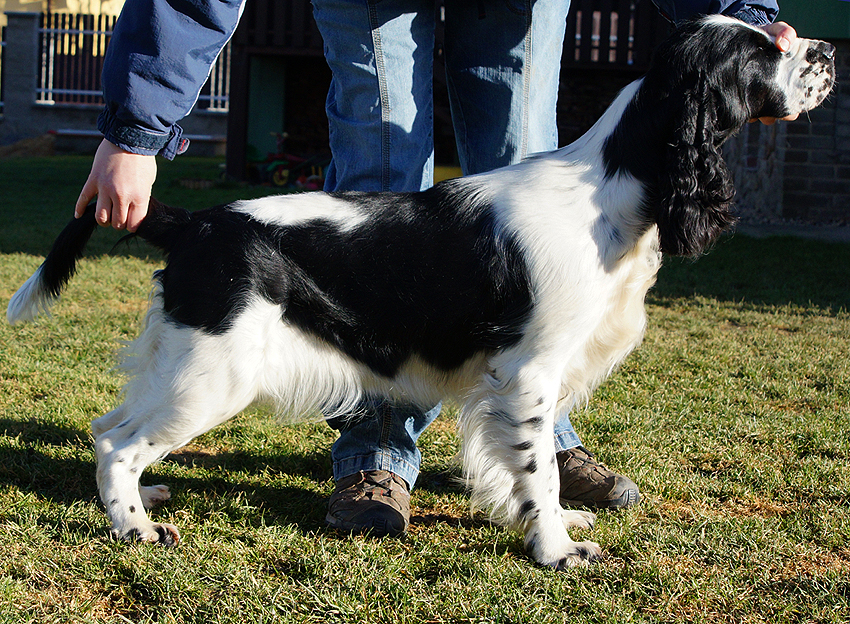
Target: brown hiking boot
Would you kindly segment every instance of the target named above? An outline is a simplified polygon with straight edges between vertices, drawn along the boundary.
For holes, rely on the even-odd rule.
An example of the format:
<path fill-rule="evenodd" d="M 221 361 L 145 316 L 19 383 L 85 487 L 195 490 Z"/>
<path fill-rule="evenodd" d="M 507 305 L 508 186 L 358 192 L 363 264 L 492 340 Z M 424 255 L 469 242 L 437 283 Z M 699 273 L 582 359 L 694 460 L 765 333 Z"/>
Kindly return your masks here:
<path fill-rule="evenodd" d="M 595 461 L 594 456 L 581 446 L 556 453 L 561 485 L 559 496 L 562 506 L 614 509 L 621 509 L 635 505 L 641 500 L 637 485 L 626 477 L 617 474 Z"/>
<path fill-rule="evenodd" d="M 410 515 L 410 496 L 408 484 L 400 477 L 390 472 L 382 470 L 362 471 L 337 480 L 335 491 L 330 498 L 326 521 L 331 527 L 350 532 L 367 532 L 378 537 L 388 536 L 395 537 L 402 535 L 408 527 Z"/>

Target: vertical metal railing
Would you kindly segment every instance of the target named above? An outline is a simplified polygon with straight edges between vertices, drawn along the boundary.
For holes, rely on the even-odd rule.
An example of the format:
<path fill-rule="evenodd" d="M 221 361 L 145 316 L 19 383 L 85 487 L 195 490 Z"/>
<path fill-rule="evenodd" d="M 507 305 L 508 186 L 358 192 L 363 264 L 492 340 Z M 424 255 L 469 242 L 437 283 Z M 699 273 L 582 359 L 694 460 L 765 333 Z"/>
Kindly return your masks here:
<path fill-rule="evenodd" d="M 40 64 L 37 78 L 36 103 L 47 105 L 66 105 L 101 106 L 103 102 L 101 87 L 101 73 L 106 52 L 116 18 L 108 15 L 89 15 L 62 13 L 44 13 L 39 31 L 39 52 Z M 226 113 L 229 107 L 230 67 L 230 48 L 229 43 L 212 69 L 209 79 L 203 88 L 196 107 L 201 110 Z"/>
<path fill-rule="evenodd" d="M 40 65 L 36 93 L 36 103 L 52 105 L 59 104 L 97 105 L 102 104 L 100 88 L 100 75 L 106 50 L 115 20 L 114 16 L 102 15 L 86 15 L 62 13 L 42 14 L 42 24 L 39 30 L 40 42 Z"/>
<path fill-rule="evenodd" d="M 645 0 L 573 0 L 567 25 L 564 60 L 564 65 L 608 67 L 633 67 L 640 70 L 647 66 L 653 49 L 668 31 L 669 27 L 665 19 L 659 15 L 652 3 Z"/>
<path fill-rule="evenodd" d="M 228 112 L 229 108 L 231 53 L 231 45 L 229 41 L 213 66 L 208 80 L 201 91 L 196 107 L 201 110 L 224 113 Z"/>

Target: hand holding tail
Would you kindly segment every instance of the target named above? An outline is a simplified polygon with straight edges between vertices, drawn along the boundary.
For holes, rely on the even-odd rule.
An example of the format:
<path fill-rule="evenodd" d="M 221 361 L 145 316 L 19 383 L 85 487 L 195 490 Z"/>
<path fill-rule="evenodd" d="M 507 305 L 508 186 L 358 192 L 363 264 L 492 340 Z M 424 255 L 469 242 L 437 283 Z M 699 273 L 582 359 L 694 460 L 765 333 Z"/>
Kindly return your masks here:
<path fill-rule="evenodd" d="M 112 225 L 116 229 L 126 229 L 131 232 L 135 232 L 147 213 L 152 188 L 157 172 L 155 156 L 134 154 L 125 151 L 104 139 L 97 150 L 90 173 L 75 206 L 75 217 L 80 218 L 91 200 L 97 197 L 96 221 L 104 226 Z"/>

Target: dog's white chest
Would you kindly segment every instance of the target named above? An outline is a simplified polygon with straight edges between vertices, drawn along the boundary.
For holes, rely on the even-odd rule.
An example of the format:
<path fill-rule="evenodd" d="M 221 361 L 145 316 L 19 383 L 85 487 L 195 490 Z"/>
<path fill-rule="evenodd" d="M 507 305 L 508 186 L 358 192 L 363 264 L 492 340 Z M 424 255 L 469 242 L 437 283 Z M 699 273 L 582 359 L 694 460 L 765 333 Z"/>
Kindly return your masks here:
<path fill-rule="evenodd" d="M 563 357 L 562 396 L 571 402 L 587 400 L 592 392 L 625 358 L 641 342 L 646 326 L 645 297 L 648 290 L 653 284 L 660 265 L 660 255 L 657 249 L 657 233 L 653 227 L 642 237 L 637 245 L 608 271 L 600 270 L 599 279 L 590 279 L 580 285 L 577 282 L 573 291 L 561 295 L 572 299 L 573 311 L 568 323 L 564 322 L 559 335 Z"/>

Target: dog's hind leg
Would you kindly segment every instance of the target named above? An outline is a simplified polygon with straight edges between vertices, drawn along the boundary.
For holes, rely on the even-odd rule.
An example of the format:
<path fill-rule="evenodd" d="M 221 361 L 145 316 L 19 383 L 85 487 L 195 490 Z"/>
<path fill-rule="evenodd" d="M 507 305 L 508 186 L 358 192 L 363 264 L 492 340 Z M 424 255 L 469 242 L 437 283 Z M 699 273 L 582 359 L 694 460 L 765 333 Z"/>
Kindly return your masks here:
<path fill-rule="evenodd" d="M 135 540 L 160 543 L 164 545 L 176 545 L 180 539 L 178 529 L 172 525 L 152 523 L 144 511 L 151 503 L 150 498 L 139 484 L 139 478 L 146 467 L 171 450 L 162 450 L 172 444 L 164 445 L 159 441 L 150 440 L 146 425 L 154 419 L 142 414 L 137 415 L 129 414 L 124 421 L 98 436 L 94 442 L 97 456 L 97 480 L 101 497 L 111 523 L 111 533 L 114 538 L 130 541 Z"/>
<path fill-rule="evenodd" d="M 257 373 L 262 367 L 259 354 L 246 349 L 236 354 L 233 342 L 223 337 L 211 336 L 173 325 L 158 327 L 164 333 L 157 342 L 153 357 L 139 356 L 125 391 L 126 403 L 96 422 L 96 432 L 109 424 L 115 425 L 97 435 L 95 442 L 98 488 L 111 523 L 111 533 L 115 538 L 175 545 L 180 539 L 178 530 L 172 525 L 151 522 L 144 509 L 170 498 L 170 493 L 165 486 L 140 487 L 139 478 L 147 466 L 243 410 L 257 397 Z"/>
<path fill-rule="evenodd" d="M 505 367 L 490 372 L 471 396 L 461 416 L 464 466 L 473 484 L 472 504 L 492 509 L 494 519 L 524 531 L 526 550 L 535 561 L 545 566 L 561 569 L 589 563 L 601 557 L 601 549 L 594 542 L 575 542 L 568 536 L 567 526 L 589 528 L 593 526 L 594 515 L 586 512 L 564 512 L 558 500 L 560 480 L 556 462 L 553 435 L 555 412 L 559 385 L 527 365 L 523 369 L 512 371 Z"/>
<path fill-rule="evenodd" d="M 168 500 L 170 496 L 169 488 L 165 485 L 145 486 L 139 485 L 139 491 L 142 502 L 145 509 L 150 509 L 159 504 Z M 116 426 L 125 418 L 126 414 L 125 410 L 121 406 L 101 417 L 92 421 L 91 427 L 95 438 Z"/>
<path fill-rule="evenodd" d="M 147 410 L 131 409 L 121 423 L 97 437 L 95 443 L 97 458 L 97 479 L 101 497 L 111 522 L 111 533 L 114 538 L 129 541 L 137 540 L 173 546 L 181 539 L 177 528 L 169 524 L 151 522 L 144 511 L 170 498 L 170 492 L 165 485 L 140 486 L 139 479 L 145 468 L 210 428 L 241 411 L 248 403 L 232 405 L 227 409 L 216 408 L 212 402 L 202 401 L 197 396 L 187 402 L 193 411 L 187 412 L 187 404 L 182 401 L 153 405 Z M 193 414 L 204 414 L 203 418 L 195 418 Z"/>

